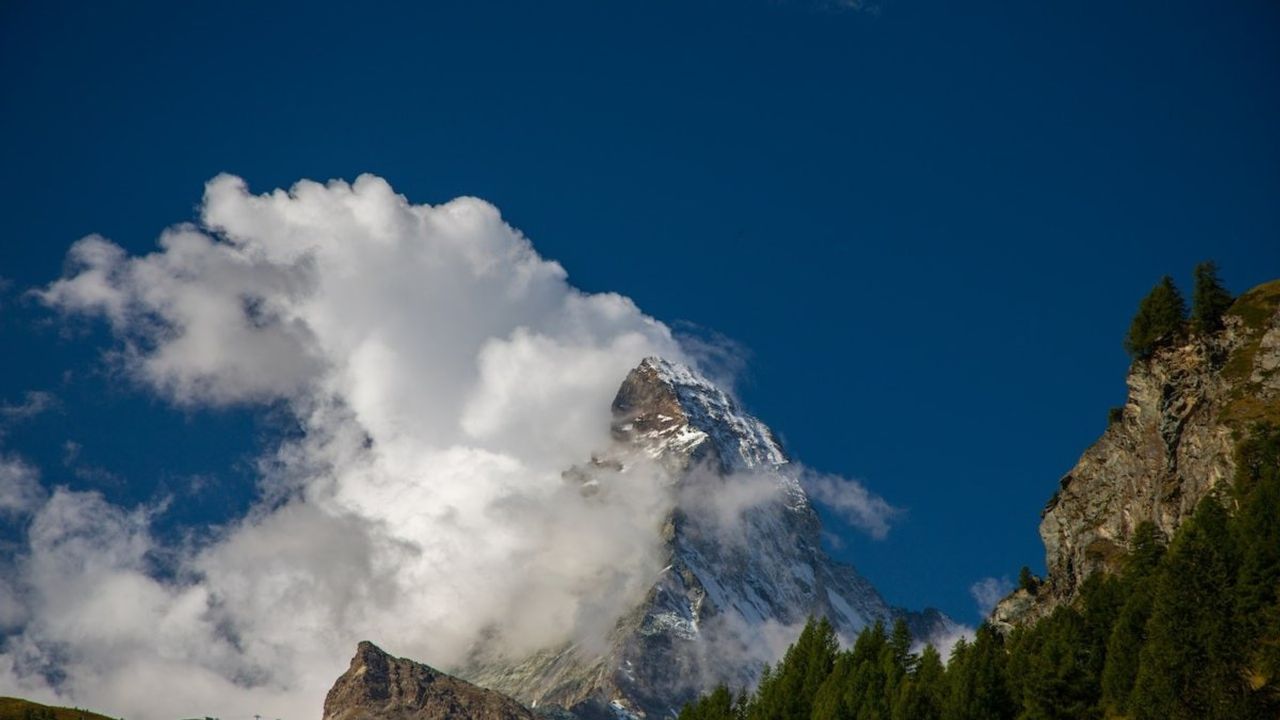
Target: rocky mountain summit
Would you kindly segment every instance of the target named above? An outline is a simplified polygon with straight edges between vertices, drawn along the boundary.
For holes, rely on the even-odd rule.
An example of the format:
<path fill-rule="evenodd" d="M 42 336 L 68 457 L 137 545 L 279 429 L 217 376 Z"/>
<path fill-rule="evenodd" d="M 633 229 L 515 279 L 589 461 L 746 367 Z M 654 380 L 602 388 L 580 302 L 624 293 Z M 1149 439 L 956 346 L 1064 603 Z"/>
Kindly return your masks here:
<path fill-rule="evenodd" d="M 819 518 L 777 439 L 763 423 L 743 411 L 727 393 L 688 367 L 650 357 L 627 375 L 613 403 L 613 448 L 565 474 L 566 481 L 581 483 L 585 491 L 608 482 L 642 456 L 662 468 L 677 499 L 662 527 L 664 566 L 640 604 L 618 621 L 603 650 L 594 652 L 569 644 L 520 658 L 481 653 L 460 674 L 473 682 L 502 692 L 540 710 L 564 709 L 580 717 L 664 717 L 674 715 L 684 703 L 721 681 L 739 687 L 751 683 L 764 663 L 772 661 L 810 614 L 827 616 L 847 639 L 872 622 L 906 617 L 918 637 L 951 629 L 950 621 L 937 612 L 911 613 L 892 607 L 852 567 L 832 561 L 821 547 Z M 739 510 L 725 517 L 726 502 Z"/>
<path fill-rule="evenodd" d="M 493 691 L 481 688 L 408 659 L 392 657 L 368 641 L 360 643 L 348 670 L 338 679 L 325 698 L 323 720 L 455 720 L 463 718 L 470 720 L 533 720 L 536 716 L 522 705 Z"/>
<path fill-rule="evenodd" d="M 1047 579 L 1035 589 L 1019 589 L 996 606 L 991 620 L 1005 629 L 1045 615 L 1056 605 L 1073 600 L 1086 577 L 1098 571 L 1116 571 L 1137 525 L 1150 520 L 1168 537 L 1189 517 L 1198 502 L 1213 488 L 1232 479 L 1235 469 L 1234 446 L 1253 423 L 1265 420 L 1280 422 L 1280 280 L 1253 289 L 1236 300 L 1223 319 L 1223 328 L 1211 333 L 1194 333 L 1133 363 L 1127 375 L 1128 394 L 1124 408 L 1114 410 L 1107 429 L 1061 480 L 1059 488 L 1043 510 L 1040 531 L 1046 550 Z"/>

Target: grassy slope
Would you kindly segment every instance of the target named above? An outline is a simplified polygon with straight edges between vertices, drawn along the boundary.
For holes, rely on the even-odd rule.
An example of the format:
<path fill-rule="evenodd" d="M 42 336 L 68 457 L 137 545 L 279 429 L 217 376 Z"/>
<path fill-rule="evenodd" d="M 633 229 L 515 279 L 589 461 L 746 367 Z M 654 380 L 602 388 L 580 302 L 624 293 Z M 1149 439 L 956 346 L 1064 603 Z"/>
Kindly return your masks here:
<path fill-rule="evenodd" d="M 51 718 L 55 720 L 113 720 L 106 716 L 80 709 L 48 706 L 22 699 L 6 697 L 0 697 L 0 720 L 26 720 L 33 718 L 44 720 Z"/>
<path fill-rule="evenodd" d="M 1234 383 L 1236 388 L 1222 419 L 1240 430 L 1258 421 L 1268 421 L 1280 425 L 1280 406 L 1275 403 L 1264 402 L 1260 397 L 1259 389 L 1250 379 L 1254 359 L 1263 335 L 1280 305 L 1280 280 L 1275 280 L 1258 286 L 1241 295 L 1228 311 L 1228 315 L 1234 315 L 1241 320 L 1247 339 L 1229 358 L 1223 370 L 1223 376 Z"/>

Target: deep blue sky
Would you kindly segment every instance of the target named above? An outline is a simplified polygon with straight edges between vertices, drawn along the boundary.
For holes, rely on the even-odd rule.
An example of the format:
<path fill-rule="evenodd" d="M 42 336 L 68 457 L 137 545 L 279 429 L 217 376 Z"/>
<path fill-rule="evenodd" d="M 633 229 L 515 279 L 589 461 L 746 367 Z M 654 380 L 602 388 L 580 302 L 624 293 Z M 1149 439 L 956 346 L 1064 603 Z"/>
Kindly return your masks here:
<path fill-rule="evenodd" d="M 846 531 L 843 551 L 895 604 L 936 606 L 972 622 L 971 582 L 1044 565 L 1036 530 L 1039 510 L 1124 394 L 1121 338 L 1137 300 L 1165 272 L 1187 285 L 1193 263 L 1212 256 L 1235 292 L 1280 275 L 1280 7 L 1273 3 L 972 3 L 887 1 L 873 14 L 806 2 L 424 3 L 414 10 L 375 3 L 106 3 L 6 2 L 0 5 L 0 272 L 0 401 L 40 388 L 59 395 L 60 408 L 10 432 L 4 446 L 41 464 L 47 482 L 99 488 L 121 503 L 178 492 L 170 523 L 213 522 L 244 509 L 254 454 L 274 425 L 243 411 L 182 413 L 104 376 L 97 354 L 107 345 L 100 328 L 67 328 L 19 296 L 59 275 L 68 244 L 91 231 L 145 253 L 165 225 L 193 217 L 204 181 L 223 170 L 244 176 L 256 192 L 313 179 L 378 173 L 415 202 L 439 202 L 464 193 L 489 199 L 583 290 L 617 290 L 668 324 L 686 321 L 735 339 L 752 353 L 740 395 L 780 433 L 793 454 L 815 468 L 857 477 L 907 511 L 884 542 Z M 207 477 L 200 491 L 183 491 L 192 473 Z"/>

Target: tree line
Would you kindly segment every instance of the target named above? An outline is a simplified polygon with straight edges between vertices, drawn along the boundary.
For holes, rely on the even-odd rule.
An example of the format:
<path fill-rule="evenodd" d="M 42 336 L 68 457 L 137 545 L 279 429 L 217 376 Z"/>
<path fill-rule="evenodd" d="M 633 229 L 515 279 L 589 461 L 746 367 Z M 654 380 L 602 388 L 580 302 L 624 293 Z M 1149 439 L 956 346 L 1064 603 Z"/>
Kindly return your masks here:
<path fill-rule="evenodd" d="M 1237 472 L 1230 486 L 1214 489 L 1168 541 L 1151 522 L 1137 527 L 1120 572 L 1091 575 L 1074 603 L 1062 605 L 1034 624 L 1002 635 L 987 623 L 954 647 L 946 664 L 931 645 L 915 653 L 907 626 L 899 620 L 890 630 L 878 623 L 860 633 L 851 647 L 841 650 L 833 626 L 825 619 L 811 619 L 781 660 L 765 670 L 755 691 L 734 693 L 722 686 L 683 708 L 678 720 L 1274 720 L 1280 716 L 1280 428 L 1259 425 L 1237 447 Z"/>
<path fill-rule="evenodd" d="M 1232 304 L 1233 298 L 1220 281 L 1215 263 L 1206 260 L 1194 268 L 1194 285 L 1190 315 L 1180 290 L 1169 276 L 1163 276 L 1153 289 L 1141 300 L 1124 341 L 1126 351 L 1134 358 L 1143 359 L 1150 357 L 1156 350 L 1185 338 L 1188 332 L 1211 333 L 1221 329 L 1223 317 Z"/>

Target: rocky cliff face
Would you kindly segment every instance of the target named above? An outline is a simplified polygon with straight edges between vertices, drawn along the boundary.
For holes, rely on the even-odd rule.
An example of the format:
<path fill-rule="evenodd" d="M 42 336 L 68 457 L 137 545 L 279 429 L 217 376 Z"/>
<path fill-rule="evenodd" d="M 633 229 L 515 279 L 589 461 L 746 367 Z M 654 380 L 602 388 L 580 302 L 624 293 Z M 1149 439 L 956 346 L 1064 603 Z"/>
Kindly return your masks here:
<path fill-rule="evenodd" d="M 522 705 L 493 691 L 478 687 L 410 660 L 392 657 L 371 643 L 361 642 L 348 670 L 339 678 L 325 698 L 323 720 L 533 720 L 536 716 Z"/>
<path fill-rule="evenodd" d="M 1169 537 L 1212 487 L 1231 480 L 1235 469 L 1234 446 L 1251 423 L 1262 420 L 1280 422 L 1280 280 L 1256 288 L 1238 299 L 1228 313 L 1222 331 L 1205 335 L 1197 334 L 1133 363 L 1127 376 L 1128 396 L 1121 413 L 1064 477 L 1043 512 L 1040 533 L 1045 546 L 1048 577 L 1035 594 L 1020 589 L 998 605 L 992 617 L 997 626 L 1007 627 L 1041 616 L 1058 604 L 1073 599 L 1085 578 L 1096 572 L 1117 570 L 1135 527 L 1145 521 L 1152 521 Z"/>
<path fill-rule="evenodd" d="M 566 479 L 590 487 L 626 470 L 638 455 L 652 460 L 666 472 L 677 502 L 662 526 L 666 564 L 642 602 L 618 623 L 604 651 L 592 653 L 569 644 L 521 659 L 480 655 L 463 674 L 473 681 L 511 695 L 541 710 L 555 705 L 583 717 L 662 717 L 672 715 L 687 701 L 720 681 L 739 687 L 752 682 L 763 663 L 775 659 L 809 615 L 826 615 L 848 639 L 869 623 L 905 616 L 919 636 L 950 629 L 950 621 L 935 611 L 912 615 L 889 606 L 874 588 L 851 567 L 833 562 L 821 548 L 819 519 L 779 443 L 763 423 L 742 411 L 726 393 L 688 368 L 650 357 L 628 375 L 613 402 L 615 448 L 566 473 Z"/>

